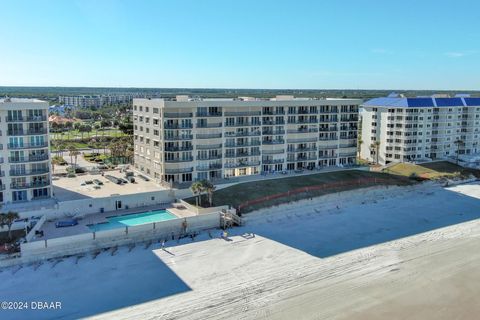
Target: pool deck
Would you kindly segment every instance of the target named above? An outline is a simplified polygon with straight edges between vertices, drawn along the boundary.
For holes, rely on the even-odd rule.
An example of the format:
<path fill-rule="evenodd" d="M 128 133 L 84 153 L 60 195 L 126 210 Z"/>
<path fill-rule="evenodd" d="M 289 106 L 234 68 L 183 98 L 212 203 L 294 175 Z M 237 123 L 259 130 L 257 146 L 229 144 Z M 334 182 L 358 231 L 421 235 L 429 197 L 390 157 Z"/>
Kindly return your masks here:
<path fill-rule="evenodd" d="M 107 222 L 106 217 L 115 216 L 137 213 L 143 213 L 145 212 L 166 209 L 179 218 L 194 216 L 197 214 L 187 209 L 176 208 L 171 204 L 164 206 L 160 206 L 158 205 L 139 208 L 135 208 L 124 210 L 111 211 L 107 212 L 88 215 L 83 218 L 78 220 L 78 225 L 70 227 L 56 228 L 55 223 L 57 220 L 45 222 L 41 229 L 44 233 L 44 237 L 34 237 L 33 241 L 41 241 L 56 238 L 76 235 L 86 233 L 90 233 L 92 232 L 87 225 L 98 223 Z M 61 220 L 65 220 L 69 218 L 58 219 Z"/>

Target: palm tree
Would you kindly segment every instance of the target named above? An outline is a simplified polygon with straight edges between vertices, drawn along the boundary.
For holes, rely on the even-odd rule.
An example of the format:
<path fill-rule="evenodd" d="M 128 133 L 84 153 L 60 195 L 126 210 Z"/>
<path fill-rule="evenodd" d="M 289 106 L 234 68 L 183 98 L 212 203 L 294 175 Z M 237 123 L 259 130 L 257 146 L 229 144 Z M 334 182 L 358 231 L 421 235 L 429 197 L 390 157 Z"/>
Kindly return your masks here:
<path fill-rule="evenodd" d="M 0 224 L 2 227 L 7 226 L 8 230 L 8 237 L 10 240 L 12 239 L 11 234 L 11 228 L 15 220 L 19 219 L 19 215 L 17 212 L 9 211 L 6 213 L 0 213 Z"/>
<path fill-rule="evenodd" d="M 80 153 L 74 145 L 70 145 L 68 149 L 69 150 L 69 154 L 71 162 L 70 163 L 75 170 L 77 162 L 77 157 Z M 73 158 L 75 158 L 75 163 L 73 162 Z"/>
<path fill-rule="evenodd" d="M 201 194 L 203 191 L 203 185 L 201 181 L 196 181 L 190 186 L 191 190 L 195 196 L 196 198 L 196 204 L 198 207 L 201 203 Z"/>
<path fill-rule="evenodd" d="M 57 157 L 53 157 L 51 161 L 52 167 L 52 173 L 54 173 L 55 167 L 56 165 L 60 165 L 61 163 L 60 159 Z"/>
<path fill-rule="evenodd" d="M 203 190 L 207 192 L 208 198 L 208 199 L 210 206 L 213 206 L 213 194 L 215 190 L 215 188 L 214 184 L 207 180 L 203 180 L 201 181 L 203 189 Z"/>

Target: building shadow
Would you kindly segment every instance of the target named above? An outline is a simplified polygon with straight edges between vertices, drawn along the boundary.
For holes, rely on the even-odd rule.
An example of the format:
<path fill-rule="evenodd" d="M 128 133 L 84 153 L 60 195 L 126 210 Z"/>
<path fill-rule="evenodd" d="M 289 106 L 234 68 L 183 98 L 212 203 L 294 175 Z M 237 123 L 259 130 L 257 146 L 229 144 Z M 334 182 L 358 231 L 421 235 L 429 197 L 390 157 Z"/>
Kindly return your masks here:
<path fill-rule="evenodd" d="M 55 198 L 60 202 L 67 201 L 85 199 L 89 199 L 93 197 L 91 197 L 81 193 L 77 192 L 61 187 L 54 185 L 53 184 L 53 188 L 54 198 Z"/>
<path fill-rule="evenodd" d="M 189 291 L 190 287 L 185 283 L 153 252 L 151 247 L 147 249 L 142 245 L 135 248 L 129 253 L 127 247 L 122 247 L 112 257 L 112 250 L 104 251 L 94 258 L 92 254 L 85 254 L 83 258 L 73 257 L 67 258 L 62 261 L 58 259 L 46 262 L 39 266 L 25 266 L 12 276 L 12 268 L 0 273 L 0 296 L 3 301 L 36 301 L 61 302 L 62 308 L 58 310 L 20 310 L 2 311 L 2 319 L 79 319 L 144 303 Z"/>
<path fill-rule="evenodd" d="M 365 203 L 357 206 L 344 208 L 339 203 L 339 208 L 312 210 L 285 213 L 273 214 L 266 218 L 272 223 L 248 223 L 245 227 L 231 230 L 230 235 L 241 235 L 245 232 L 251 232 L 270 239 L 320 258 L 324 258 L 371 246 L 470 221 L 480 219 L 480 199 L 462 194 L 450 189 L 437 189 L 433 192 L 426 192 L 420 196 L 411 197 L 407 196 L 381 200 L 375 203 Z"/>

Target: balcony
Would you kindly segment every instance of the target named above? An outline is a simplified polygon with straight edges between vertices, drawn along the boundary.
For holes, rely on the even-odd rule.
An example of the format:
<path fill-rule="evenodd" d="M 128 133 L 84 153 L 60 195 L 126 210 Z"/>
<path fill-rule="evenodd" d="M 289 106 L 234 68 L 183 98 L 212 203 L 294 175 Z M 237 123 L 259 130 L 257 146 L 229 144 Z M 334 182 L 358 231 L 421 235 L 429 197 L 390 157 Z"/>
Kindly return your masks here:
<path fill-rule="evenodd" d="M 260 154 L 259 150 L 258 152 L 238 152 L 235 154 L 226 154 L 225 157 L 228 158 L 245 157 L 255 156 L 259 156 Z"/>
<path fill-rule="evenodd" d="M 220 128 L 222 127 L 222 123 L 209 123 L 207 124 L 197 123 L 197 128 Z"/>
<path fill-rule="evenodd" d="M 269 145 L 284 144 L 285 142 L 286 141 L 282 139 L 280 140 L 263 140 L 262 143 L 264 145 Z"/>
<path fill-rule="evenodd" d="M 262 134 L 265 135 L 283 135 L 285 134 L 285 130 L 266 130 L 268 131 L 263 131 Z"/>
<path fill-rule="evenodd" d="M 25 132 L 22 130 L 7 130 L 7 135 L 10 136 L 23 136 Z"/>
<path fill-rule="evenodd" d="M 42 128 L 32 129 L 29 128 L 26 132 L 25 135 L 36 135 L 47 134 L 47 130 L 46 128 Z"/>
<path fill-rule="evenodd" d="M 277 150 L 262 150 L 262 154 L 265 155 L 282 154 L 286 151 L 283 149 L 279 149 Z"/>
<path fill-rule="evenodd" d="M 174 151 L 172 152 L 179 151 L 189 151 L 193 150 L 193 146 L 184 147 L 174 146 L 167 146 L 166 148 L 165 146 L 165 151 Z"/>
<path fill-rule="evenodd" d="M 317 151 L 317 147 L 302 147 L 304 148 L 299 148 L 287 150 L 287 152 L 291 153 L 298 152 L 304 152 L 313 151 Z"/>
<path fill-rule="evenodd" d="M 252 136 L 260 136 L 261 134 L 261 132 L 259 131 L 256 131 L 252 132 L 237 132 L 231 133 L 227 132 L 225 133 L 225 137 L 235 137 Z"/>
<path fill-rule="evenodd" d="M 32 144 L 28 143 L 18 144 L 13 144 L 9 143 L 8 145 L 8 149 L 27 149 L 40 148 L 44 148 L 48 147 L 48 143 L 46 142 L 42 142 L 44 143 L 36 143 Z"/>
<path fill-rule="evenodd" d="M 198 117 L 222 117 L 222 112 L 197 112 L 196 115 Z"/>
<path fill-rule="evenodd" d="M 227 116 L 259 116 L 261 115 L 261 111 L 244 111 L 242 112 L 225 112 L 224 115 Z"/>
<path fill-rule="evenodd" d="M 207 166 L 197 166 L 196 169 L 198 171 L 205 171 L 221 169 L 222 168 L 222 164 L 211 164 Z"/>
<path fill-rule="evenodd" d="M 15 163 L 30 162 L 34 162 L 45 161 L 49 159 L 48 154 L 43 154 L 45 155 L 40 155 L 24 157 L 9 157 L 8 159 L 10 163 Z"/>
<path fill-rule="evenodd" d="M 266 120 L 261 123 L 265 126 L 268 125 L 284 125 L 285 123 L 285 121 L 270 121 Z"/>
<path fill-rule="evenodd" d="M 346 153 L 339 153 L 339 156 L 342 157 L 356 157 L 356 152 L 350 152 Z"/>
<path fill-rule="evenodd" d="M 7 117 L 9 116 L 5 117 L 6 122 L 34 122 L 47 121 L 47 117 L 45 116 L 35 116 L 19 117 L 13 118 L 15 117 Z"/>
<path fill-rule="evenodd" d="M 50 185 L 50 181 L 46 180 L 48 181 L 42 181 L 26 183 L 20 183 L 22 184 L 15 183 L 11 183 L 10 188 L 13 189 L 23 189 L 34 188 L 45 187 Z"/>
<path fill-rule="evenodd" d="M 185 162 L 189 162 L 193 161 L 193 157 L 187 157 L 183 158 L 173 158 L 165 159 L 165 162 L 168 163 L 174 163 Z"/>
<path fill-rule="evenodd" d="M 198 134 L 196 135 L 196 139 L 211 139 L 222 138 L 222 133 L 215 133 L 213 134 Z"/>
<path fill-rule="evenodd" d="M 196 149 L 199 150 L 218 149 L 222 148 L 222 144 L 214 144 L 210 145 L 210 144 L 208 145 L 196 145 Z"/>
<path fill-rule="evenodd" d="M 222 158 L 222 154 L 218 154 L 216 155 L 200 156 L 199 157 L 198 155 L 196 160 L 198 161 L 211 160 L 220 159 Z"/>
<path fill-rule="evenodd" d="M 193 135 L 189 134 L 191 135 L 187 135 L 171 136 L 165 136 L 164 140 L 168 141 L 185 140 L 191 140 L 193 139 Z"/>
<path fill-rule="evenodd" d="M 194 167 L 190 167 L 188 168 L 183 168 L 169 169 L 165 169 L 165 174 L 175 174 L 188 173 L 193 172 Z"/>
<path fill-rule="evenodd" d="M 310 128 L 306 129 L 297 129 L 287 130 L 287 133 L 291 134 L 306 133 L 313 133 L 318 132 L 318 129 L 316 128 Z"/>
<path fill-rule="evenodd" d="M 261 126 L 261 123 L 257 123 L 243 122 L 241 123 L 238 122 L 234 123 L 225 123 L 225 127 L 238 127 L 255 126 Z"/>
<path fill-rule="evenodd" d="M 260 165 L 260 161 L 252 161 L 250 162 L 232 163 L 225 163 L 225 168 L 236 168 L 247 167 L 258 166 Z"/>
<path fill-rule="evenodd" d="M 260 141 L 249 141 L 251 142 L 241 143 L 226 143 L 225 146 L 227 148 L 247 147 L 252 146 L 258 146 L 260 145 Z"/>
<path fill-rule="evenodd" d="M 165 123 L 164 125 L 164 129 L 190 129 L 194 126 L 191 124 L 173 124 Z"/>
<path fill-rule="evenodd" d="M 284 163 L 285 161 L 285 159 L 269 159 L 265 160 L 262 160 L 262 163 L 265 164 L 275 164 Z"/>
<path fill-rule="evenodd" d="M 10 170 L 9 173 L 10 176 L 19 176 L 36 175 L 45 174 L 49 172 L 49 169 L 47 168 L 43 168 L 45 169 L 27 170 Z"/>
<path fill-rule="evenodd" d="M 191 118 L 193 115 L 193 113 L 164 113 L 164 118 Z"/>

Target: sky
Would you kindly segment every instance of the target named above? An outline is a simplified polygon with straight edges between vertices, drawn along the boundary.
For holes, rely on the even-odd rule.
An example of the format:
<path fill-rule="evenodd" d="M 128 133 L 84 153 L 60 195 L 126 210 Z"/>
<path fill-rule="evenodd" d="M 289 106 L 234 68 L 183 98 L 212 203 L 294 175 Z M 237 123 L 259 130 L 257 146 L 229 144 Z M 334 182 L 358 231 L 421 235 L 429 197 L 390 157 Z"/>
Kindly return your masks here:
<path fill-rule="evenodd" d="M 180 88 L 350 89 L 401 89 L 480 90 L 480 0 L 408 0 L 396 1 L 374 0 L 217 0 L 14 0 L 0 0 L 0 86 L 76 86 Z"/>

